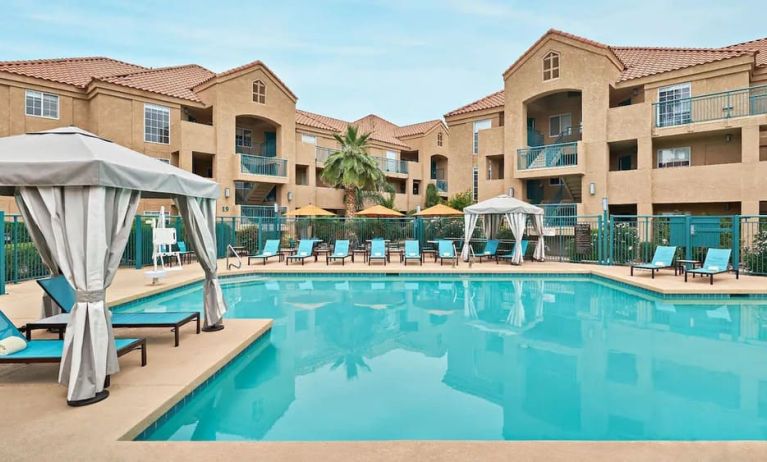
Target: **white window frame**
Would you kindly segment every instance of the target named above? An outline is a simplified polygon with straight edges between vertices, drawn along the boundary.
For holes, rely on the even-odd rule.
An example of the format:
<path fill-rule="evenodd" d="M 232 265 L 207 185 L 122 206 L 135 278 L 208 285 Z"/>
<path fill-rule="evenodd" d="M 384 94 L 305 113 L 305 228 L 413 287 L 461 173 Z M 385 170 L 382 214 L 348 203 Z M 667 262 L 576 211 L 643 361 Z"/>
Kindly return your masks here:
<path fill-rule="evenodd" d="M 307 144 L 317 145 L 317 137 L 318 136 L 309 134 L 301 133 L 301 142 Z"/>
<path fill-rule="evenodd" d="M 158 144 L 162 144 L 166 145 L 170 144 L 171 136 L 170 108 L 163 106 L 146 103 L 144 105 L 144 141 L 147 143 Z M 168 142 L 160 141 L 156 141 L 147 139 L 147 110 L 150 109 L 166 113 L 168 118 Z"/>
<path fill-rule="evenodd" d="M 492 128 L 492 119 L 484 119 L 473 122 L 473 131 L 472 152 L 474 155 L 478 154 L 479 146 L 479 131 L 488 129 Z"/>
<path fill-rule="evenodd" d="M 658 88 L 657 101 L 656 122 L 656 126 L 660 127 L 680 125 L 691 122 L 691 99 L 692 95 L 690 82 L 677 84 Z M 671 98 L 664 97 L 664 94 L 680 92 L 680 95 Z"/>
<path fill-rule="evenodd" d="M 549 116 L 549 132 L 548 136 L 551 138 L 555 138 L 560 136 L 563 134 L 572 134 L 573 127 L 572 118 L 572 113 L 564 113 L 560 114 Z M 559 130 L 556 134 L 552 132 L 552 119 L 558 119 Z M 567 132 L 562 130 L 562 118 L 566 116 L 569 120 L 569 126 L 566 128 Z"/>
<path fill-rule="evenodd" d="M 253 148 L 253 133 L 252 129 L 240 127 L 236 127 L 235 142 L 236 147 L 242 147 Z M 248 136 L 250 140 L 250 144 L 245 144 L 244 142 L 246 138 L 246 131 L 249 135 Z"/>
<path fill-rule="evenodd" d="M 25 106 L 25 116 L 44 118 L 54 120 L 58 120 L 60 117 L 60 99 L 59 95 L 40 91 L 27 89 L 25 92 L 25 98 L 24 102 Z M 31 97 L 39 97 L 40 105 L 40 114 L 35 114 L 28 111 L 29 107 L 27 104 L 27 99 Z M 45 101 L 46 97 L 55 99 L 56 104 L 55 111 L 55 116 L 45 115 Z"/>
<path fill-rule="evenodd" d="M 443 146 L 443 134 L 441 131 L 437 133 L 437 146 Z"/>
<path fill-rule="evenodd" d="M 542 73 L 543 81 L 549 81 L 556 80 L 560 77 L 561 73 L 561 55 L 559 52 L 551 50 L 544 56 L 541 62 L 542 68 Z M 548 70 L 545 67 L 547 60 L 550 60 L 550 66 Z M 554 57 L 556 57 L 557 63 L 555 67 L 553 63 Z M 546 79 L 546 72 L 549 72 L 550 77 Z M 556 69 L 557 76 L 555 77 L 553 76 Z"/>
<path fill-rule="evenodd" d="M 662 148 L 657 150 L 656 155 L 656 168 L 663 168 L 688 167 L 692 165 L 692 157 L 691 146 L 682 147 Z M 661 160 L 661 151 L 671 151 L 673 155 L 674 160 L 662 163 Z M 678 153 L 685 152 L 686 154 L 686 160 L 678 158 Z"/>
<path fill-rule="evenodd" d="M 261 79 L 257 79 L 252 82 L 252 88 L 251 86 L 252 94 L 252 99 L 254 103 L 259 104 L 266 104 L 266 99 L 267 95 L 266 84 Z M 262 93 L 257 93 L 254 87 L 258 84 L 260 89 L 264 90 Z"/>

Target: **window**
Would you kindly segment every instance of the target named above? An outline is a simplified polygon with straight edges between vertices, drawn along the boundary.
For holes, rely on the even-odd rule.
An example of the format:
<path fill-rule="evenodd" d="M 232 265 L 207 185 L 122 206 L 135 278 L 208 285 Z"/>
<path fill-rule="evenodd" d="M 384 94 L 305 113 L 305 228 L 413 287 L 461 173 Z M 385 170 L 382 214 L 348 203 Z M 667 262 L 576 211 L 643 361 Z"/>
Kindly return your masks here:
<path fill-rule="evenodd" d="M 266 92 L 266 87 L 264 83 L 260 80 L 253 81 L 253 101 L 260 104 L 265 104 Z"/>
<path fill-rule="evenodd" d="M 25 107 L 25 113 L 29 116 L 41 117 L 55 119 L 59 119 L 59 97 L 56 95 L 30 90 L 26 90 Z"/>
<path fill-rule="evenodd" d="M 474 166 L 473 171 L 473 199 L 475 202 L 478 201 L 478 181 L 479 177 L 478 168 Z"/>
<path fill-rule="evenodd" d="M 169 117 L 170 111 L 167 107 L 145 104 L 144 108 L 145 116 L 145 141 L 153 143 L 169 144 L 170 136 L 170 132 Z"/>
<path fill-rule="evenodd" d="M 549 178 L 549 185 L 552 186 L 560 186 L 561 184 L 561 178 L 559 177 L 552 177 L 554 178 Z"/>
<path fill-rule="evenodd" d="M 658 93 L 657 118 L 656 123 L 658 127 L 670 126 L 689 123 L 691 122 L 691 87 L 690 82 L 676 85 L 659 88 Z"/>
<path fill-rule="evenodd" d="M 413 181 L 412 190 L 412 194 L 415 195 L 419 195 L 420 193 L 420 182 L 418 181 Z"/>
<path fill-rule="evenodd" d="M 317 140 L 316 136 L 312 135 L 305 134 L 301 134 L 301 139 L 302 143 L 317 145 Z"/>
<path fill-rule="evenodd" d="M 491 119 L 487 119 L 483 120 L 477 121 L 473 123 L 473 139 L 472 154 L 478 154 L 478 150 L 479 146 L 478 147 L 479 137 L 479 131 L 491 128 L 492 124 Z"/>
<path fill-rule="evenodd" d="M 555 52 L 549 52 L 543 59 L 543 80 L 546 81 L 559 78 L 559 53 Z"/>
<path fill-rule="evenodd" d="M 691 147 L 680 147 L 676 148 L 659 149 L 657 153 L 657 168 L 680 167 L 690 166 L 691 158 Z"/>
<path fill-rule="evenodd" d="M 236 134 L 235 141 L 237 147 L 252 147 L 252 130 L 238 127 L 236 130 Z"/>
<path fill-rule="evenodd" d="M 441 132 L 440 131 L 437 135 L 437 145 L 439 146 L 443 146 L 443 133 Z"/>
<path fill-rule="evenodd" d="M 557 137 L 561 135 L 568 135 L 572 134 L 572 119 L 571 114 L 562 114 L 558 115 L 552 116 L 549 119 L 549 137 Z"/>

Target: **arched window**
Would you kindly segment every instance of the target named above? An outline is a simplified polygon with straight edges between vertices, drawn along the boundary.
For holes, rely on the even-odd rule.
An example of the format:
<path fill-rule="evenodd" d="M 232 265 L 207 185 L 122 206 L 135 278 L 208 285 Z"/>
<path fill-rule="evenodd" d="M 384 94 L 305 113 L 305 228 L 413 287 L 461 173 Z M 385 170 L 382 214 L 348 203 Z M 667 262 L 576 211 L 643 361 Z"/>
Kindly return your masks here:
<path fill-rule="evenodd" d="M 559 53 L 552 51 L 545 55 L 543 59 L 543 80 L 545 81 L 555 79 L 559 77 L 560 67 L 559 69 L 560 63 L 559 61 L 560 59 Z"/>
<path fill-rule="evenodd" d="M 253 81 L 253 101 L 260 104 L 265 104 L 266 92 L 266 87 L 264 83 L 260 80 Z"/>
<path fill-rule="evenodd" d="M 442 132 L 438 132 L 437 137 L 437 145 L 439 146 L 443 146 L 443 134 Z"/>

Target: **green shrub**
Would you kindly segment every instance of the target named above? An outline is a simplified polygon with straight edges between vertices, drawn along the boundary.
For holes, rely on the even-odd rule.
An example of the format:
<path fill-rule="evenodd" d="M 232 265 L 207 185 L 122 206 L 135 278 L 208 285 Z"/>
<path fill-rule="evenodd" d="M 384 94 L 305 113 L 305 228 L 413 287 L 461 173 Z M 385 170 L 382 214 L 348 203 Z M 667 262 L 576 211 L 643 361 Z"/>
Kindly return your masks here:
<path fill-rule="evenodd" d="M 767 230 L 762 229 L 754 237 L 751 246 L 743 249 L 742 261 L 751 273 L 767 273 Z"/>

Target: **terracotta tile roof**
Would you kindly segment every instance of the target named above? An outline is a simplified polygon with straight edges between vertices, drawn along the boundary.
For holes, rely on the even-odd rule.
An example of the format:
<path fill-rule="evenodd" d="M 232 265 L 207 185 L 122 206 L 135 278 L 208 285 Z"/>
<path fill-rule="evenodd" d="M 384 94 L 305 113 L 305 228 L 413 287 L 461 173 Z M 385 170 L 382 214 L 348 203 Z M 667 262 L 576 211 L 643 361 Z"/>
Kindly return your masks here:
<path fill-rule="evenodd" d="M 463 106 L 444 115 L 446 117 L 489 109 L 499 108 L 504 106 L 504 89 L 496 92 Z"/>
<path fill-rule="evenodd" d="M 338 128 L 322 121 L 325 116 L 323 116 L 300 110 L 296 110 L 296 122 L 297 124 L 313 128 L 334 131 L 340 131 Z"/>
<path fill-rule="evenodd" d="M 146 70 L 145 67 L 104 57 L 77 57 L 75 58 L 49 59 L 18 61 L 0 61 L 0 72 L 7 72 L 19 75 L 41 79 L 49 81 L 71 85 L 84 89 L 93 78 L 111 76 Z"/>
<path fill-rule="evenodd" d="M 751 51 L 757 53 L 756 58 L 756 66 L 763 66 L 767 65 L 767 37 L 758 39 L 725 47 L 726 49 Z"/>
<path fill-rule="evenodd" d="M 624 63 L 626 67 L 621 74 L 619 81 L 624 81 L 634 79 L 708 63 L 745 55 L 751 51 L 731 49 L 706 49 L 684 48 L 653 48 L 631 47 L 610 47 L 613 51 Z"/>
<path fill-rule="evenodd" d="M 297 110 L 296 117 L 296 123 L 303 126 L 340 132 L 345 131 L 347 126 L 353 125 L 363 132 L 371 132 L 371 140 L 396 146 L 402 149 L 412 149 L 401 138 L 425 133 L 437 124 L 441 124 L 440 119 L 403 126 L 398 126 L 379 116 L 371 114 L 351 122 L 301 110 Z"/>
<path fill-rule="evenodd" d="M 99 77 L 98 80 L 135 89 L 142 90 L 167 96 L 199 102 L 201 101 L 192 89 L 201 82 L 210 78 L 214 73 L 198 65 L 192 64 L 163 68 L 158 68 L 116 76 Z"/>
<path fill-rule="evenodd" d="M 298 99 L 296 95 L 290 89 L 266 64 L 259 60 L 255 60 L 246 64 L 233 68 L 211 76 L 203 81 L 199 82 L 196 86 L 201 86 L 216 78 L 225 77 L 243 70 L 256 67 L 263 67 L 268 73 L 272 75 L 277 82 L 284 87 L 287 92 L 295 99 Z"/>
<path fill-rule="evenodd" d="M 441 125 L 443 121 L 437 119 L 414 124 L 398 127 L 395 130 L 395 136 L 399 138 L 425 134 L 437 125 Z"/>

